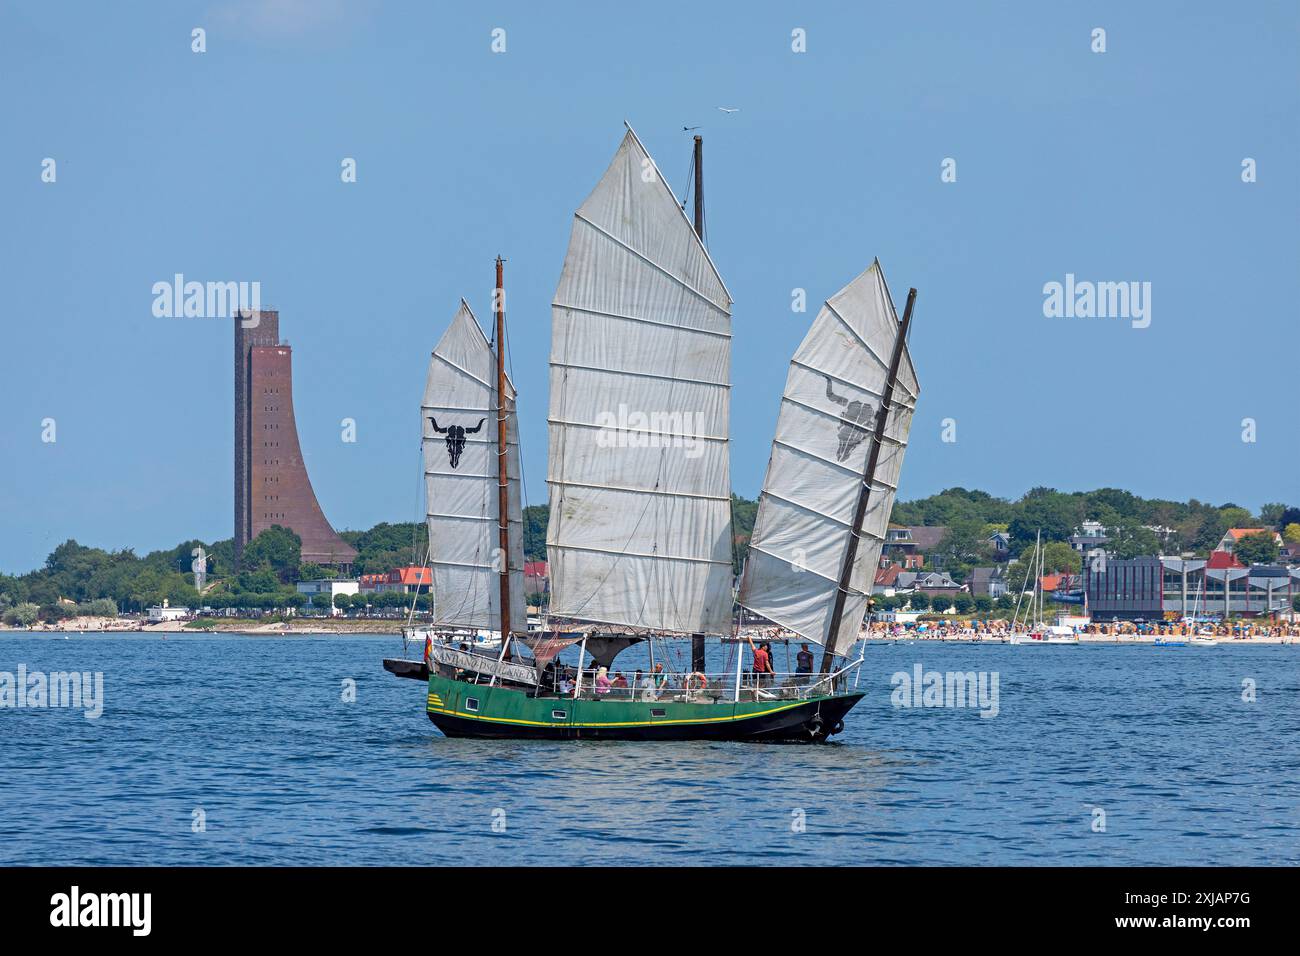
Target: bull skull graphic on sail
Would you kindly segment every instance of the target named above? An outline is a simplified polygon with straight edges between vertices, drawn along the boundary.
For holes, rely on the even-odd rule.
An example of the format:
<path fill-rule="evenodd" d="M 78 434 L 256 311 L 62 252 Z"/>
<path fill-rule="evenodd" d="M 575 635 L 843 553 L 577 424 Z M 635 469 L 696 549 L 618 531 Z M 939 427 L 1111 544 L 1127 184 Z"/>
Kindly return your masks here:
<path fill-rule="evenodd" d="M 826 376 L 826 398 L 845 408 L 839 419 L 838 434 L 837 462 L 845 462 L 854 450 L 868 435 L 868 426 L 875 414 L 875 407 L 867 402 L 847 398 L 834 393 L 832 380 Z"/>
<path fill-rule="evenodd" d="M 458 425 L 451 425 L 445 428 L 439 426 L 435 418 L 431 417 L 429 419 L 435 432 L 446 435 L 445 442 L 450 465 L 453 469 L 457 468 L 465 447 L 466 436 L 479 433 L 486 419 L 481 417 L 477 426 L 470 428 Z"/>

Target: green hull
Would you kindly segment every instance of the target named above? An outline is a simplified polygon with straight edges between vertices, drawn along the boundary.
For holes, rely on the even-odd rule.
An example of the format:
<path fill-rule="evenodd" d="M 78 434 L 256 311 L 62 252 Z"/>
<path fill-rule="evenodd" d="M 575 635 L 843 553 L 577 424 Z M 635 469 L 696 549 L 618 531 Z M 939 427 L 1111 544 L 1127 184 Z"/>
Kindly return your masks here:
<path fill-rule="evenodd" d="M 842 729 L 843 718 L 864 694 L 854 693 L 789 700 L 694 703 L 675 701 L 578 700 L 552 697 L 535 698 L 520 690 L 467 683 L 432 674 L 428 684 L 427 712 L 432 722 L 448 737 L 634 740 L 694 740 L 698 739 L 820 741 Z"/>

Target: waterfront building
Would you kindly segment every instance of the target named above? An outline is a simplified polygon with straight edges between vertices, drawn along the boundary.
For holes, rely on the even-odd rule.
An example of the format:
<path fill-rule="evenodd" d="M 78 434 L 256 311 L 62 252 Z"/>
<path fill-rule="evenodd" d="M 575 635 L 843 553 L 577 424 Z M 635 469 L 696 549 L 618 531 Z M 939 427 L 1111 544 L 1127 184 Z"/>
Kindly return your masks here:
<path fill-rule="evenodd" d="M 972 569 L 968 582 L 972 596 L 986 596 L 996 599 L 1006 594 L 1008 590 L 1005 571 L 1005 566 L 1000 565 L 993 567 L 977 567 Z"/>
<path fill-rule="evenodd" d="M 324 595 L 328 596 L 329 612 L 331 616 L 337 616 L 343 612 L 334 607 L 334 597 L 339 594 L 350 595 L 358 594 L 359 588 L 359 582 L 355 579 L 320 579 L 316 580 L 298 582 L 296 588 L 298 592 L 307 596 L 315 604 L 316 595 Z"/>
<path fill-rule="evenodd" d="M 155 623 L 187 620 L 193 615 L 189 607 L 179 606 L 170 606 L 165 600 L 163 605 L 147 607 L 147 618 L 150 623 Z"/>
<path fill-rule="evenodd" d="M 428 593 L 432 580 L 432 571 L 431 567 L 405 566 L 382 573 L 364 574 L 358 580 L 360 593 L 398 592 L 407 594 L 416 593 Z"/>
<path fill-rule="evenodd" d="M 1212 560 L 1163 557 L 1142 557 L 1126 560 L 1110 559 L 1084 570 L 1089 610 L 1096 620 L 1123 619 L 1174 620 L 1186 617 L 1250 617 L 1286 613 L 1300 590 L 1300 569 L 1277 565 L 1257 565 L 1247 568 L 1222 551 L 1211 554 Z"/>
<path fill-rule="evenodd" d="M 906 526 L 892 525 L 887 529 L 883 552 L 909 569 L 920 568 L 929 560 L 933 566 L 940 566 L 942 562 L 935 553 L 948 532 L 947 526 Z"/>
<path fill-rule="evenodd" d="M 952 596 L 966 589 L 945 572 L 935 571 L 901 571 L 895 578 L 895 592 L 914 591 L 933 596 Z"/>
<path fill-rule="evenodd" d="M 292 396 L 292 352 L 290 346 L 279 339 L 278 310 L 264 310 L 235 318 L 234 393 L 235 437 L 234 462 L 234 551 L 237 566 L 247 543 L 274 524 L 289 528 L 301 538 L 301 561 L 324 565 L 350 565 L 358 552 L 338 535 L 325 518 L 308 477 L 299 442 Z"/>

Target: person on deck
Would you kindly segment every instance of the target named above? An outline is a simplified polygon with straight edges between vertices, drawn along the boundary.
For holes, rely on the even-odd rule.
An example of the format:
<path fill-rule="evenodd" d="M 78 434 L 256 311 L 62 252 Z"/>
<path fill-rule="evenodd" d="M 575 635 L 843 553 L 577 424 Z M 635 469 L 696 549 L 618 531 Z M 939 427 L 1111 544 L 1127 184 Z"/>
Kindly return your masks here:
<path fill-rule="evenodd" d="M 664 671 L 664 665 L 661 663 L 655 664 L 652 676 L 653 683 L 656 693 L 661 692 L 668 686 L 668 676 Z"/>
<path fill-rule="evenodd" d="M 638 695 L 641 701 L 646 702 L 655 700 L 657 695 L 653 678 L 649 675 L 645 675 L 639 668 L 635 675 L 634 685 L 638 692 Z"/>
<path fill-rule="evenodd" d="M 624 693 L 629 687 L 628 681 L 625 675 L 620 670 L 616 675 L 611 684 L 612 688 L 619 691 L 618 697 L 625 697 L 629 695 Z"/>
<path fill-rule="evenodd" d="M 752 672 L 755 676 L 756 685 L 761 686 L 769 682 L 772 671 L 772 665 L 769 647 L 766 643 L 757 646 L 748 634 L 746 638 L 750 646 L 753 657 Z"/>
<path fill-rule="evenodd" d="M 607 668 L 602 666 L 598 669 L 595 680 L 595 692 L 598 697 L 604 697 L 609 695 L 613 683 L 609 680 Z"/>
<path fill-rule="evenodd" d="M 811 675 L 813 671 L 814 661 L 814 656 L 810 650 L 808 643 L 801 643 L 801 649 L 796 656 L 796 675 Z"/>

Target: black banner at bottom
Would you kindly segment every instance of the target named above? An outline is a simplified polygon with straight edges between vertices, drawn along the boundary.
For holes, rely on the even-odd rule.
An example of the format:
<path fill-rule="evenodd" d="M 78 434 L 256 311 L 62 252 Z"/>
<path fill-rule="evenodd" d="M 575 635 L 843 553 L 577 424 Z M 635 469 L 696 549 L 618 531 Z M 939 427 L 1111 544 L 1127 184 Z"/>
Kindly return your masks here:
<path fill-rule="evenodd" d="M 1291 920 L 1281 912 L 1295 874 L 1287 869 L 954 868 L 936 869 L 598 869 L 464 869 L 431 867 L 419 869 L 307 868 L 12 868 L 0 870 L 0 913 L 7 943 L 35 936 L 66 937 L 73 943 L 199 940 L 205 943 L 275 940 L 335 943 L 350 939 L 425 939 L 434 925 L 443 948 L 448 934 L 480 939 L 495 930 L 522 940 L 549 925 L 555 933 L 619 937 L 629 921 L 647 932 L 657 925 L 671 938 L 709 939 L 725 920 L 729 947 L 748 939 L 770 943 L 772 931 L 805 930 L 832 920 L 849 933 L 924 927 L 926 939 L 967 938 L 973 925 L 985 933 L 1049 930 L 1057 940 L 1111 936 L 1202 937 L 1227 944 L 1259 929 L 1282 931 Z"/>

